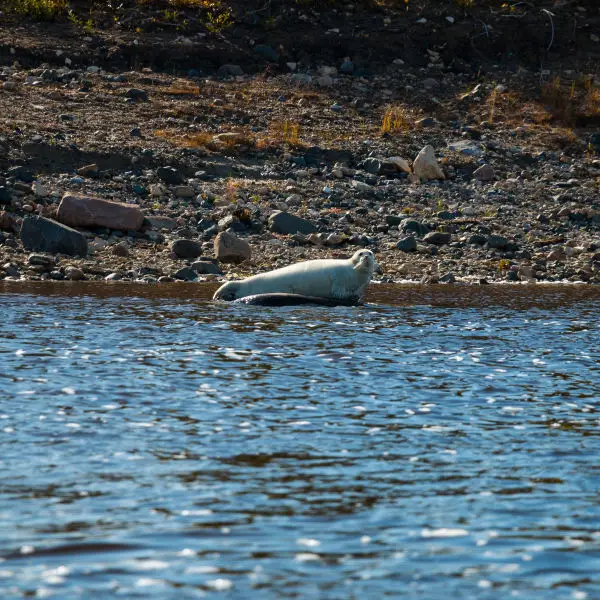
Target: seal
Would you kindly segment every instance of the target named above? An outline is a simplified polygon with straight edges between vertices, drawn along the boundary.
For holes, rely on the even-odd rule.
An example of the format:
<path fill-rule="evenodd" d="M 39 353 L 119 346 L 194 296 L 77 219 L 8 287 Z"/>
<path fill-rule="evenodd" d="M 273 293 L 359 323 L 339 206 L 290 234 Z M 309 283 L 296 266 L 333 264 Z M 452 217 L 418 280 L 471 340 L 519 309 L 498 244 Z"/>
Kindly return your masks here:
<path fill-rule="evenodd" d="M 324 259 L 301 262 L 268 272 L 253 276 L 241 281 L 227 282 L 215 292 L 213 299 L 218 300 L 233 301 L 250 296 L 269 294 L 289 294 L 317 299 L 326 299 L 339 301 L 339 303 L 356 304 L 360 303 L 375 270 L 378 266 L 371 250 L 358 250 L 350 259 Z"/>
<path fill-rule="evenodd" d="M 262 294 L 247 296 L 234 300 L 233 303 L 258 306 L 277 307 L 286 306 L 309 305 L 313 305 L 333 307 L 338 306 L 354 306 L 360 303 L 357 297 L 343 300 L 339 300 L 330 298 L 322 298 L 297 294 L 279 293 L 269 293 L 267 294 Z"/>

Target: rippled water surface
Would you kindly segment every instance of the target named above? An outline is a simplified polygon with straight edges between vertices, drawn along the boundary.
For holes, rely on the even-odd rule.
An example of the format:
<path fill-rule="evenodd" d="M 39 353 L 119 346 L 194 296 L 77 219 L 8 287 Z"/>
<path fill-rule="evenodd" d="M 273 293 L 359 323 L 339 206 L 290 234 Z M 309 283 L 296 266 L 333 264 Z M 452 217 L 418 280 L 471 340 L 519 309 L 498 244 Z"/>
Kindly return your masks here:
<path fill-rule="evenodd" d="M 0 286 L 0 597 L 108 598 L 298 598 L 355 599 L 394 597 L 422 599 L 459 598 L 600 599 L 600 290 L 584 288 L 381 288 L 372 293 L 373 304 L 358 308 L 287 307 L 267 308 L 209 303 L 201 286 L 144 287 L 94 286 Z"/>

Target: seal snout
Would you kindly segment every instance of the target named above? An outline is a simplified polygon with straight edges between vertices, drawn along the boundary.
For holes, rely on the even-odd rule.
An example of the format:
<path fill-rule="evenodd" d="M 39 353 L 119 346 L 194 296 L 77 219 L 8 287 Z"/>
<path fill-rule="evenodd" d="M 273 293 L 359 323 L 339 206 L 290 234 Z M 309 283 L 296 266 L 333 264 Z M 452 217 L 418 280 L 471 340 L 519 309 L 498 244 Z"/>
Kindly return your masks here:
<path fill-rule="evenodd" d="M 239 285 L 235 282 L 227 282 L 216 291 L 213 297 L 214 300 L 233 301 L 237 299 L 237 294 L 239 290 Z"/>

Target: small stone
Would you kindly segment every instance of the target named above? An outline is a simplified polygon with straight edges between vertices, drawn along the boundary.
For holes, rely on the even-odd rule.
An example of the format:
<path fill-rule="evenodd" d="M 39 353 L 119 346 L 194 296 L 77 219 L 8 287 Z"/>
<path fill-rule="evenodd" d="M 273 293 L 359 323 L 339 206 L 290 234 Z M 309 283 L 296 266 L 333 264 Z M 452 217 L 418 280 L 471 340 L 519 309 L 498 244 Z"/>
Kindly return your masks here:
<path fill-rule="evenodd" d="M 496 178 L 496 174 L 493 168 L 489 164 L 485 164 L 476 169 L 473 173 L 473 177 L 479 181 L 484 182 L 492 181 Z"/>
<path fill-rule="evenodd" d="M 201 256 L 203 249 L 201 243 L 193 240 L 183 239 L 179 239 L 172 242 L 171 249 L 178 258 L 187 259 L 192 259 Z"/>
<path fill-rule="evenodd" d="M 417 242 L 415 236 L 409 236 L 402 239 L 396 244 L 396 248 L 404 252 L 415 252 L 417 249 Z"/>
<path fill-rule="evenodd" d="M 483 246 L 486 242 L 487 240 L 486 236 L 479 234 L 474 234 L 469 237 L 468 242 L 470 244 Z"/>
<path fill-rule="evenodd" d="M 191 198 L 195 196 L 195 191 L 191 186 L 181 185 L 177 185 L 173 190 L 176 197 L 185 198 Z"/>
<path fill-rule="evenodd" d="M 7 173 L 9 177 L 13 177 L 17 179 L 26 183 L 33 183 L 34 179 L 34 175 L 31 169 L 23 166 L 16 166 L 9 168 Z"/>
<path fill-rule="evenodd" d="M 12 195 L 9 189 L 4 186 L 0 186 L 0 205 L 10 205 L 12 202 Z"/>
<path fill-rule="evenodd" d="M 428 145 L 421 150 L 415 159 L 413 165 L 413 169 L 416 177 L 421 181 L 425 181 L 435 179 L 445 179 L 445 176 L 435 157 L 433 146 Z"/>
<path fill-rule="evenodd" d="M 37 254 L 30 254 L 27 260 L 29 265 L 35 265 L 47 267 L 53 267 L 56 265 L 56 261 L 54 257 L 50 257 L 45 255 Z"/>
<path fill-rule="evenodd" d="M 238 263 L 250 259 L 251 255 L 251 249 L 248 243 L 227 232 L 221 232 L 216 237 L 214 241 L 214 250 L 217 260 L 227 263 Z"/>
<path fill-rule="evenodd" d="M 300 233 L 304 234 L 308 234 L 316 232 L 317 228 L 314 224 L 307 220 L 286 212 L 279 211 L 272 214 L 269 218 L 269 229 L 275 233 L 288 234 Z"/>
<path fill-rule="evenodd" d="M 112 251 L 113 255 L 121 257 L 129 257 L 130 253 L 129 247 L 126 242 L 122 241 L 124 242 L 120 242 L 112 247 Z"/>
<path fill-rule="evenodd" d="M 327 75 L 323 75 L 323 76 L 318 77 L 315 79 L 315 83 L 320 87 L 328 88 L 333 86 L 333 78 Z"/>
<path fill-rule="evenodd" d="M 94 178 L 98 176 L 99 172 L 98 164 L 93 164 L 85 165 L 77 170 L 78 174 L 85 177 L 90 177 Z"/>
<path fill-rule="evenodd" d="M 439 283 L 444 283 L 451 284 L 456 282 L 456 278 L 454 274 L 452 272 L 448 272 L 439 278 Z"/>
<path fill-rule="evenodd" d="M 501 250 L 506 249 L 509 243 L 509 240 L 503 236 L 497 235 L 491 235 L 487 237 L 486 242 L 489 248 L 493 249 L 497 249 Z"/>
<path fill-rule="evenodd" d="M 183 182 L 183 176 L 178 170 L 173 167 L 169 166 L 166 166 L 157 168 L 157 174 L 161 180 L 170 185 L 175 185 Z"/>
<path fill-rule="evenodd" d="M 135 88 L 131 88 L 125 92 L 125 96 L 130 99 L 137 101 L 148 101 L 148 93 L 144 90 L 139 89 Z"/>
<path fill-rule="evenodd" d="M 173 273 L 173 277 L 180 280 L 189 281 L 193 281 L 197 278 L 197 274 L 192 268 L 188 267 L 184 267 Z"/>
<path fill-rule="evenodd" d="M 67 279 L 74 281 L 79 281 L 85 279 L 85 276 L 82 270 L 76 267 L 72 266 L 65 267 L 65 275 Z"/>
<path fill-rule="evenodd" d="M 221 270 L 218 265 L 213 262 L 209 260 L 202 260 L 192 263 L 191 267 L 197 274 L 202 275 L 206 275 L 210 274 L 221 275 L 223 274 Z"/>
<path fill-rule="evenodd" d="M 439 232 L 431 232 L 427 234 L 423 237 L 423 242 L 426 243 L 438 245 L 444 245 L 450 243 L 451 239 L 451 234 L 446 232 Z"/>
<path fill-rule="evenodd" d="M 435 119 L 431 117 L 425 117 L 415 121 L 415 125 L 418 127 L 425 128 L 434 127 L 437 123 Z"/>
<path fill-rule="evenodd" d="M 330 233 L 332 234 L 329 234 L 324 243 L 328 246 L 336 246 L 342 244 L 345 239 L 346 238 L 342 235 L 334 233 Z"/>
<path fill-rule="evenodd" d="M 119 273 L 115 272 L 111 273 L 104 278 L 106 282 L 107 281 L 118 281 L 122 279 L 122 277 Z"/>
<path fill-rule="evenodd" d="M 387 159 L 387 163 L 388 162 L 392 164 L 400 171 L 409 174 L 412 172 L 409 162 L 405 159 L 399 156 L 394 156 Z"/>
<path fill-rule="evenodd" d="M 34 181 L 31 188 L 35 196 L 41 198 L 47 197 L 49 194 L 49 192 L 38 180 Z"/>
<path fill-rule="evenodd" d="M 231 77 L 242 76 L 244 73 L 243 69 L 238 65 L 230 64 L 224 64 L 219 67 L 217 71 L 217 77 Z"/>
<path fill-rule="evenodd" d="M 145 218 L 144 225 L 158 230 L 164 229 L 168 231 L 172 231 L 178 228 L 178 224 L 176 220 L 170 217 L 164 216 L 149 216 Z"/>
<path fill-rule="evenodd" d="M 13 81 L 5 81 L 2 86 L 3 90 L 9 92 L 13 92 L 17 90 L 17 82 Z"/>

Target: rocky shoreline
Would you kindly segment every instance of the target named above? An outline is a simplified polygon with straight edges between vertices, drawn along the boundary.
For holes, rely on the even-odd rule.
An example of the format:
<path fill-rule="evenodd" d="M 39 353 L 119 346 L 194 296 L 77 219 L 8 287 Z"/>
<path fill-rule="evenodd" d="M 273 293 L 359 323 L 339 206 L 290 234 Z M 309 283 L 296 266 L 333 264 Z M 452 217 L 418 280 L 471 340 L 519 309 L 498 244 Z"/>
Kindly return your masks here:
<path fill-rule="evenodd" d="M 270 73 L 247 73 L 237 64 L 223 64 L 212 74 L 168 74 L 148 68 L 125 70 L 91 64 L 74 67 L 67 55 L 59 54 L 58 65 L 45 62 L 25 68 L 15 59 L 0 66 L 0 255 L 0 280 L 217 281 L 247 276 L 302 260 L 348 256 L 361 246 L 375 251 L 385 282 L 416 281 L 425 283 L 560 282 L 600 283 L 600 136 L 593 126 L 600 118 L 600 97 L 598 76 L 581 68 L 563 68 L 547 73 L 490 66 L 484 75 L 449 67 L 433 42 L 426 66 L 411 66 L 398 55 L 376 72 L 362 74 L 349 56 L 335 64 L 307 65 L 291 62 Z"/>

